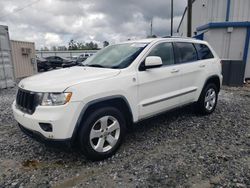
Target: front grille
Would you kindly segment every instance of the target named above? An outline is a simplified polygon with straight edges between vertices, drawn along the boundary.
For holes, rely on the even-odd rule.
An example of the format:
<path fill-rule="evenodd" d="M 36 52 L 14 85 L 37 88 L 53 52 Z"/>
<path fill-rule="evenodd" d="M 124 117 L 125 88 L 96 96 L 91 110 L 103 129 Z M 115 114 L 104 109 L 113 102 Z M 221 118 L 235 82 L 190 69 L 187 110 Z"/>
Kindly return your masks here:
<path fill-rule="evenodd" d="M 20 89 L 19 89 L 17 93 L 16 102 L 17 108 L 24 112 L 29 114 L 33 114 L 39 102 L 39 99 L 37 94 L 33 92 L 28 91 Z"/>

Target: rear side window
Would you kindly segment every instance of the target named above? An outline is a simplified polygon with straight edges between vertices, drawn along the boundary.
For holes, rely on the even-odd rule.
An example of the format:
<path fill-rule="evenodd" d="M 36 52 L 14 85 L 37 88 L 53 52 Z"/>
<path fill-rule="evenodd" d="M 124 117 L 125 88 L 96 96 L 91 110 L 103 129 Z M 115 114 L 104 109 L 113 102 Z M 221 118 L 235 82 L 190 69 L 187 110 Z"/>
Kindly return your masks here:
<path fill-rule="evenodd" d="M 152 51 L 147 55 L 150 56 L 157 56 L 161 57 L 163 65 L 170 65 L 174 64 L 174 55 L 172 43 L 162 43 L 160 44 L 159 44 L 152 49 Z"/>
<path fill-rule="evenodd" d="M 198 43 L 194 44 L 196 49 L 197 50 L 199 59 L 202 60 L 207 59 L 214 58 L 214 57 L 211 51 L 207 46 L 208 45 L 202 44 L 196 44 Z"/>
<path fill-rule="evenodd" d="M 197 52 L 193 44 L 191 43 L 180 42 L 176 42 L 175 44 L 174 42 L 174 47 L 175 53 L 176 63 L 186 63 L 196 61 L 198 60 Z"/>

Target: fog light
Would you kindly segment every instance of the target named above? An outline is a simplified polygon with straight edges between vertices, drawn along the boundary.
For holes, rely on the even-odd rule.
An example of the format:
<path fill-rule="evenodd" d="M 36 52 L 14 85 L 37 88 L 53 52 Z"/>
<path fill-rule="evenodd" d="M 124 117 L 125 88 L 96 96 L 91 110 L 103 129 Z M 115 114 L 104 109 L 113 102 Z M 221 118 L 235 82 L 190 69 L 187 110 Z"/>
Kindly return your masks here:
<path fill-rule="evenodd" d="M 44 130 L 46 132 L 52 132 L 53 131 L 52 126 L 50 123 L 39 123 L 40 126 L 42 130 Z"/>

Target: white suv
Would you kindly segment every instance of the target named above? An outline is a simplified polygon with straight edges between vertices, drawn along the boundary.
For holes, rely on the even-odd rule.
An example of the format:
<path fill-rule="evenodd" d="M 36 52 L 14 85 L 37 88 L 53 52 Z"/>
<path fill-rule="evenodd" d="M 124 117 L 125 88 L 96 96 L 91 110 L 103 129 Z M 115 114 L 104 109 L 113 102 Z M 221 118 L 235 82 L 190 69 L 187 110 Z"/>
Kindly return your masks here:
<path fill-rule="evenodd" d="M 67 143 L 71 145 L 77 142 L 86 156 L 93 160 L 99 160 L 111 156 L 119 148 L 127 128 L 137 122 L 174 108 L 192 103 L 195 103 L 197 111 L 203 114 L 209 114 L 213 112 L 216 106 L 218 94 L 220 90 L 222 80 L 220 60 L 214 51 L 206 42 L 189 38 L 167 38 L 148 39 L 137 41 L 130 41 L 106 47 L 90 58 L 85 61 L 83 65 L 39 74 L 25 79 L 20 82 L 16 99 L 12 105 L 14 116 L 22 130 L 30 136 L 46 143 Z"/>

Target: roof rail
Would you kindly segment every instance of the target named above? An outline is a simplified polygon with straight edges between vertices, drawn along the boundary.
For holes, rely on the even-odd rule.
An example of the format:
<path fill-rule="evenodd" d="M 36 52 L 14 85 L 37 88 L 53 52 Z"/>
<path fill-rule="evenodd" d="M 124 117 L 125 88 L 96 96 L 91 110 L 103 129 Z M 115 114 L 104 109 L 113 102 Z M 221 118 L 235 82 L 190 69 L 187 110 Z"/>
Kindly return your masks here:
<path fill-rule="evenodd" d="M 182 36 L 165 36 L 161 38 L 179 38 L 190 39 L 194 39 L 196 38 Z"/>

